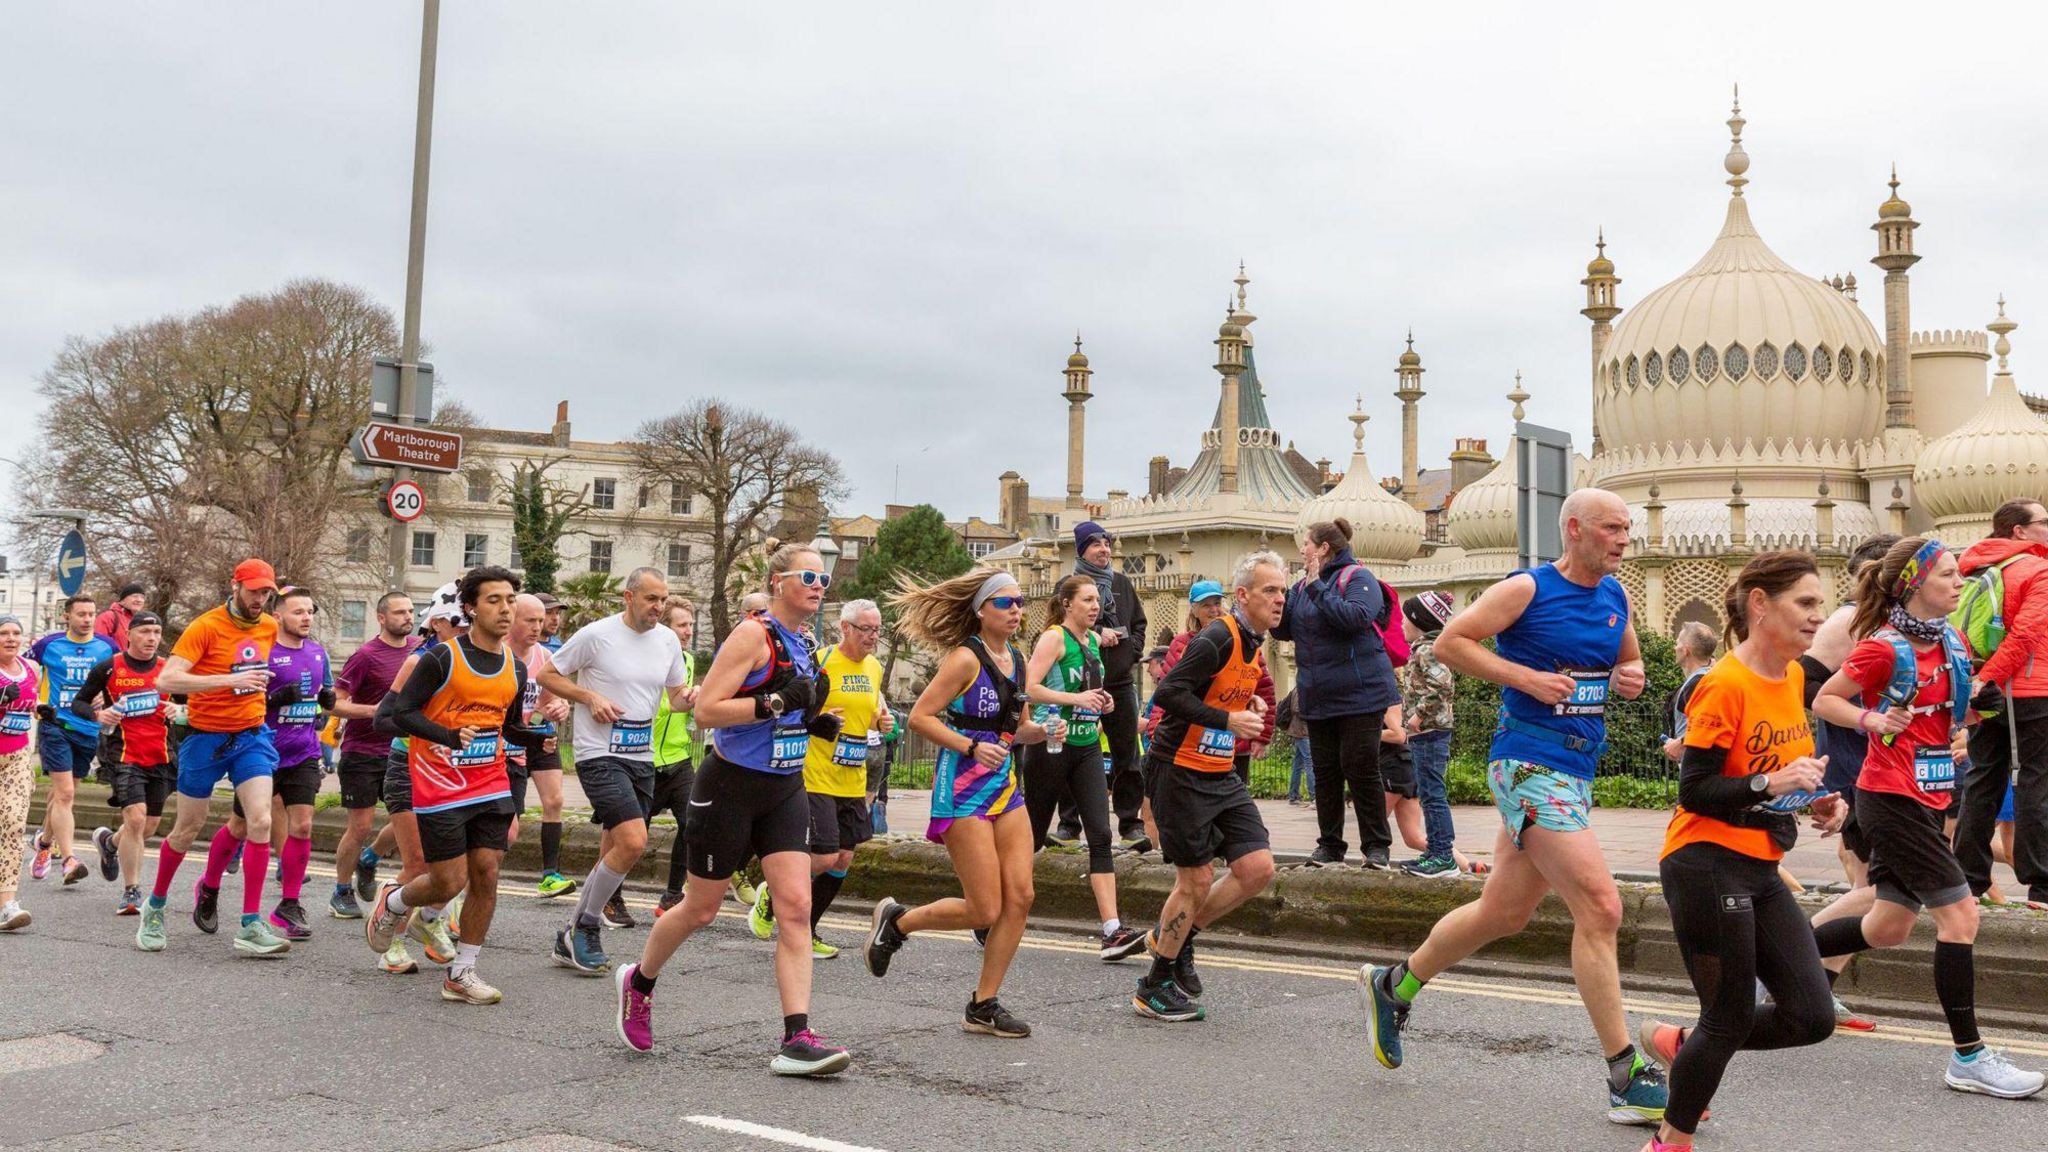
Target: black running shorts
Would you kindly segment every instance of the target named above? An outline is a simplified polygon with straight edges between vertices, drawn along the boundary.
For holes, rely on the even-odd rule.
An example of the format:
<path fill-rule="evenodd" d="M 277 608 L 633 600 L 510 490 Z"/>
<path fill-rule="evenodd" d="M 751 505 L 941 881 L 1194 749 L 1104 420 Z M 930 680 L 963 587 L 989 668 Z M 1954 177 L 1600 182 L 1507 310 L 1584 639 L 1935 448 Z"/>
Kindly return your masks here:
<path fill-rule="evenodd" d="M 1876 889 L 1876 898 L 1918 911 L 1922 907 L 1942 907 L 1972 898 L 1967 878 L 1942 831 L 1947 811 L 1931 808 L 1909 796 L 1858 788 L 1854 811 L 1870 847 L 1869 883 Z"/>
<path fill-rule="evenodd" d="M 138 804 L 145 805 L 148 816 L 153 818 L 162 815 L 166 800 L 176 786 L 177 770 L 175 765 L 139 766 L 123 762 L 116 765 L 113 775 L 112 798 L 116 809 Z"/>
<path fill-rule="evenodd" d="M 1254 800 L 1236 772 L 1200 772 L 1170 763 L 1150 763 L 1147 774 L 1151 785 L 1150 799 L 1154 818 L 1160 832 L 1162 859 L 1178 868 L 1205 865 L 1220 855 L 1228 863 L 1256 851 L 1270 849 L 1270 838 Z"/>
<path fill-rule="evenodd" d="M 337 772 L 344 808 L 354 810 L 374 808 L 380 801 L 387 757 L 356 752 L 342 753 L 339 759 Z"/>
<path fill-rule="evenodd" d="M 777 852 L 807 852 L 809 837 L 809 807 L 801 773 L 775 774 L 733 765 L 714 750 L 708 752 L 698 770 L 685 815 L 683 835 L 687 872 L 713 881 L 725 880 L 751 856 L 765 857 Z"/>
<path fill-rule="evenodd" d="M 809 826 L 809 849 L 813 855 L 829 855 L 851 850 L 872 838 L 872 820 L 869 808 L 863 797 L 845 797 L 808 793 Z"/>
<path fill-rule="evenodd" d="M 689 798 L 694 786 L 695 772 L 692 762 L 686 759 L 672 765 L 657 768 L 646 816 L 650 820 L 666 811 L 678 821 L 678 832 L 685 815 Z"/>
<path fill-rule="evenodd" d="M 388 813 L 395 815 L 412 812 L 412 785 L 407 754 L 394 744 L 392 753 L 387 757 L 382 789 L 382 798 Z"/>
<path fill-rule="evenodd" d="M 312 806 L 320 788 L 322 774 L 320 760 L 316 757 L 297 764 L 279 767 L 273 775 L 273 794 L 288 806 Z M 233 803 L 233 813 L 239 817 L 246 817 L 238 795 Z"/>
<path fill-rule="evenodd" d="M 424 860 L 429 864 L 455 859 L 475 850 L 505 851 L 514 814 L 509 799 L 500 799 L 427 813 L 415 813 Z"/>
<path fill-rule="evenodd" d="M 655 771 L 651 762 L 611 756 L 601 756 L 577 761 L 577 779 L 592 807 L 592 821 L 609 830 L 631 821 L 644 821 L 652 805 Z"/>

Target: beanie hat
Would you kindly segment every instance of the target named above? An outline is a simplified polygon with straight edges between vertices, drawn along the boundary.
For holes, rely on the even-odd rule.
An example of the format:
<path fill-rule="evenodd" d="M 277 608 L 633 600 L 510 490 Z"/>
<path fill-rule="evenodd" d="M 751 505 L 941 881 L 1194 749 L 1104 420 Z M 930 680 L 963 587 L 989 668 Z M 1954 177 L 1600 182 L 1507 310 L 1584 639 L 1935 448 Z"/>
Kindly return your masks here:
<path fill-rule="evenodd" d="M 1077 551 L 1083 551 L 1098 537 L 1105 539 L 1114 539 L 1100 524 L 1091 520 L 1082 522 L 1074 528 L 1074 538 Z"/>
<path fill-rule="evenodd" d="M 1439 632 L 1448 621 L 1453 611 L 1451 598 L 1443 592 L 1430 590 L 1408 598 L 1401 604 L 1405 618 L 1425 634 Z"/>

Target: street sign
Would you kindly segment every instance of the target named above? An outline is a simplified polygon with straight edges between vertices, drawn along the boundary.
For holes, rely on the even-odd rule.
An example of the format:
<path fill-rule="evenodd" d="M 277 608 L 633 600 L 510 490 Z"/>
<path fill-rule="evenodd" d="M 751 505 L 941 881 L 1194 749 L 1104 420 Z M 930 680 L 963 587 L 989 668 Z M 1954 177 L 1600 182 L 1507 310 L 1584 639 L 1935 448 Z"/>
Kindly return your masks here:
<path fill-rule="evenodd" d="M 373 363 L 371 412 L 374 419 L 392 420 L 398 417 L 398 401 L 401 365 L 398 359 L 379 357 Z M 414 409 L 411 415 L 415 423 L 431 422 L 433 409 L 434 365 L 422 362 L 416 365 L 417 374 Z"/>
<path fill-rule="evenodd" d="M 61 542 L 56 563 L 60 591 L 67 597 L 78 594 L 83 588 L 87 563 L 85 543 L 81 531 L 75 528 L 66 533 Z"/>
<path fill-rule="evenodd" d="M 410 480 L 399 480 L 392 483 L 386 488 L 384 496 L 384 507 L 387 515 L 402 523 L 409 523 L 419 518 L 424 512 L 424 494 L 421 486 Z"/>
<path fill-rule="evenodd" d="M 460 469 L 462 454 L 462 437 L 458 434 L 426 428 L 371 422 L 353 443 L 356 460 L 367 465 L 385 467 L 409 467 L 424 471 L 451 473 Z"/>
<path fill-rule="evenodd" d="M 1518 566 L 1528 568 L 1560 558 L 1562 549 L 1561 530 L 1558 520 L 1564 499 L 1571 491 L 1573 476 L 1571 439 L 1568 433 L 1518 421 L 1514 431 L 1517 460 L 1517 516 Z"/>

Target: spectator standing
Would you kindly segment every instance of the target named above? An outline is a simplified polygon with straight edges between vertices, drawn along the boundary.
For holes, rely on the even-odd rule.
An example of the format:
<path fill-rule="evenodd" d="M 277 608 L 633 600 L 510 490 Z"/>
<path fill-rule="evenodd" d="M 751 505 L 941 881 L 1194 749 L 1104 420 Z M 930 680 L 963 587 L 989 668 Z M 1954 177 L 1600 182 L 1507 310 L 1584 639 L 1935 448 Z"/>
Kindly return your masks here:
<path fill-rule="evenodd" d="M 1454 843 L 1455 829 L 1447 795 L 1446 778 L 1454 719 L 1455 675 L 1434 656 L 1434 642 L 1453 612 L 1450 596 L 1432 589 L 1411 598 L 1403 604 L 1403 629 L 1410 646 L 1410 657 L 1402 672 L 1407 752 L 1411 760 L 1426 833 L 1424 855 L 1402 866 L 1412 875 L 1435 878 L 1459 875 Z"/>
<path fill-rule="evenodd" d="M 1996 689 L 2002 698 L 1994 703 L 1979 695 L 1979 712 L 2003 712 L 1985 717 L 1969 740 L 1969 773 L 1963 784 L 1954 848 L 1974 894 L 1982 897 L 1991 885 L 1991 842 L 2006 780 L 2014 781 L 2015 834 L 2012 854 L 2014 870 L 2030 901 L 2048 901 L 2048 510 L 2035 500 L 2009 501 L 1994 512 L 1991 536 L 1967 548 L 1960 561 L 1965 579 L 1996 569 L 2003 583 L 2004 639 L 1976 668 L 1976 680 L 1986 689 Z"/>
<path fill-rule="evenodd" d="M 1299 688 L 1290 691 L 1277 709 L 1276 722 L 1289 738 L 1292 748 L 1292 760 L 1287 798 L 1291 806 L 1313 802 L 1315 782 L 1310 744 L 1306 723 L 1299 714 L 1298 702 Z"/>
<path fill-rule="evenodd" d="M 1104 665 L 1104 688 L 1115 698 L 1112 710 L 1104 716 L 1103 731 L 1109 745 L 1110 796 L 1122 846 L 1142 851 L 1148 848 L 1141 816 L 1143 793 L 1137 756 L 1139 715 L 1135 671 L 1144 650 L 1148 621 L 1129 578 L 1112 567 L 1112 536 L 1097 522 L 1087 521 L 1075 527 L 1076 573 L 1092 578 L 1101 598 L 1101 613 L 1095 629 Z M 1073 841 L 1082 833 L 1072 797 L 1062 796 L 1057 840 Z"/>
<path fill-rule="evenodd" d="M 140 583 L 129 583 L 117 589 L 112 603 L 95 618 L 94 633 L 106 637 L 119 649 L 125 650 L 128 630 L 136 614 L 142 611 L 146 604 L 145 591 Z"/>

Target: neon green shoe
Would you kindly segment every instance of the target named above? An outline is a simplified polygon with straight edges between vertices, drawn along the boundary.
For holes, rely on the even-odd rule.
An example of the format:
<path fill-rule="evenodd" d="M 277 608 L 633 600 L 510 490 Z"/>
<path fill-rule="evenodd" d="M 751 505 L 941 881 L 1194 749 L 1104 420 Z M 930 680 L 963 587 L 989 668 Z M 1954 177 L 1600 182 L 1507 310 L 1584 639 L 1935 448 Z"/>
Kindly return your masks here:
<path fill-rule="evenodd" d="M 543 898 L 553 898 L 568 894 L 576 890 L 579 886 L 578 882 L 565 876 L 558 872 L 548 872 L 542 876 L 537 884 L 536 893 Z"/>
<path fill-rule="evenodd" d="M 291 950 L 290 942 L 276 932 L 264 918 L 258 917 L 243 925 L 234 939 L 233 948 L 238 955 L 253 958 L 273 958 L 283 956 Z"/>
<path fill-rule="evenodd" d="M 448 933 L 445 915 L 429 920 L 424 916 L 416 913 L 410 919 L 404 935 L 420 945 L 427 958 L 432 964 L 445 966 L 453 961 L 457 948 Z"/>
<path fill-rule="evenodd" d="M 460 916 L 467 889 L 457 893 L 448 903 L 442 919 L 452 940 L 457 943 L 461 943 Z"/>
<path fill-rule="evenodd" d="M 754 904 L 756 899 L 756 890 L 754 886 L 748 883 L 743 874 L 736 873 L 731 879 L 731 892 L 738 903 L 750 906 Z"/>
<path fill-rule="evenodd" d="M 749 926 L 755 936 L 764 941 L 770 939 L 773 933 L 774 917 L 769 887 L 764 882 L 756 891 L 756 898 L 748 917 Z"/>
<path fill-rule="evenodd" d="M 159 952 L 164 950 L 167 944 L 167 935 L 165 925 L 165 906 L 145 901 L 142 912 L 142 921 L 137 931 L 136 942 L 138 949 L 147 952 Z"/>
<path fill-rule="evenodd" d="M 814 935 L 811 942 L 812 955 L 816 958 L 821 959 L 836 958 L 840 953 L 841 949 L 826 942 Z"/>

